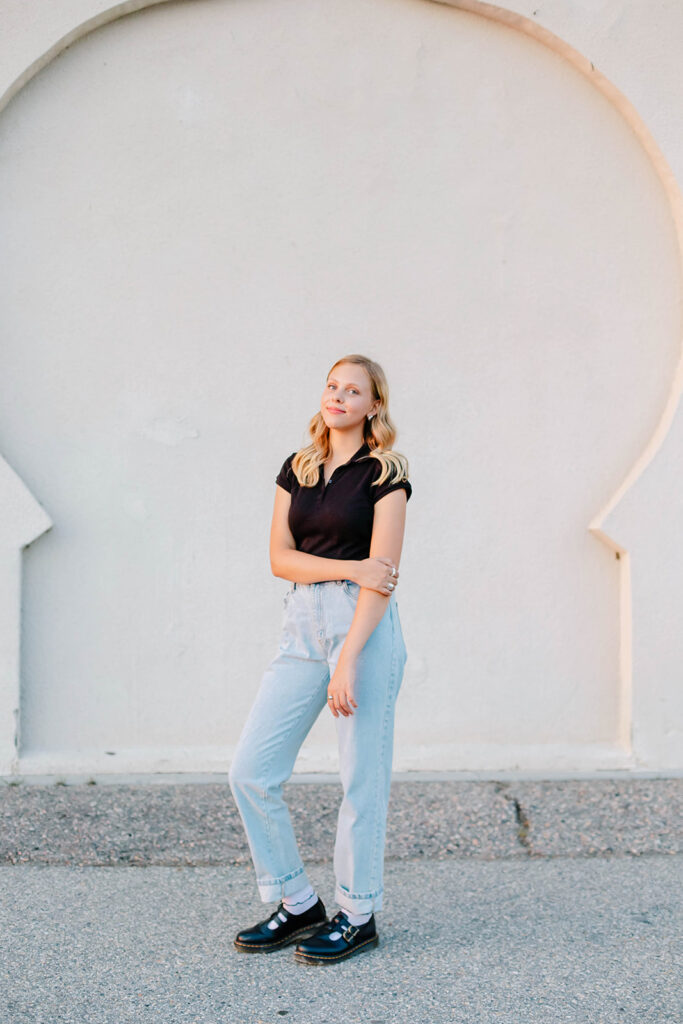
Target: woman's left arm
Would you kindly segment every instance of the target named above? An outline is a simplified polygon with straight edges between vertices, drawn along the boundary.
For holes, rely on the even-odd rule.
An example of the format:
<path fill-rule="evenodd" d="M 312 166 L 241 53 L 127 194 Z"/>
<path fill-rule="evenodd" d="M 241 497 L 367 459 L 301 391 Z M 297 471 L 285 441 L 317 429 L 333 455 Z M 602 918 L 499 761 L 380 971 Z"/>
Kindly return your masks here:
<path fill-rule="evenodd" d="M 328 695 L 332 695 L 335 700 L 327 702 L 336 718 L 340 712 L 344 717 L 354 713 L 351 706 L 358 707 L 354 697 L 355 669 L 357 657 L 384 614 L 391 595 L 384 595 L 375 590 L 360 587 L 353 619 L 328 688 Z M 389 493 L 375 503 L 373 523 L 369 557 L 383 557 L 390 558 L 398 571 L 404 535 L 407 499 L 405 488 L 400 488 Z"/>

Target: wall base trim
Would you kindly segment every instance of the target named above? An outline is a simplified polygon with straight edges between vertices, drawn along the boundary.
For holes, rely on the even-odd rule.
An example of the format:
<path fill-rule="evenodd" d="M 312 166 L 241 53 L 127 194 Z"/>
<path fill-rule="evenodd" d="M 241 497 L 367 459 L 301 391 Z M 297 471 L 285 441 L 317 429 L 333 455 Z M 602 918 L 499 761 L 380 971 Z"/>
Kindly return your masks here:
<path fill-rule="evenodd" d="M 628 774 L 639 772 L 674 774 L 683 770 L 682 763 L 668 763 L 666 757 L 643 759 L 617 748 L 606 745 L 558 745 L 516 746 L 454 743 L 440 746 L 399 746 L 395 748 L 393 765 L 395 777 L 405 773 L 423 778 L 426 773 L 443 773 L 480 778 L 515 774 L 527 777 L 570 777 L 577 774 L 614 772 Z M 234 748 L 226 747 L 148 748 L 120 749 L 109 755 L 100 750 L 36 752 L 0 762 L 0 775 L 5 781 L 41 777 L 57 779 L 66 776 L 83 777 L 83 782 L 95 776 L 117 778 L 136 775 L 158 775 L 164 778 L 174 775 L 227 776 Z M 338 770 L 336 749 L 315 746 L 301 751 L 294 768 L 295 775 L 336 774 Z"/>

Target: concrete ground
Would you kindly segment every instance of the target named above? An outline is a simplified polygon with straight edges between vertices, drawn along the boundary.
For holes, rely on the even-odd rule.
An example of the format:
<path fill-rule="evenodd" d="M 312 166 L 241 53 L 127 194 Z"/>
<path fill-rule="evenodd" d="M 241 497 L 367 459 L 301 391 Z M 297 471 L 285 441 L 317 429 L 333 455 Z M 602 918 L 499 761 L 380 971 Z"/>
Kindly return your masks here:
<path fill-rule="evenodd" d="M 238 954 L 231 945 L 235 931 L 264 917 L 275 905 L 260 903 L 241 826 L 226 781 L 171 782 L 155 781 L 0 784 L 0 1024 L 133 1024 L 272 1024 L 276 1021 L 438 1024 L 442 1022 L 528 1024 L 683 1022 L 683 837 L 683 779 L 592 778 L 568 780 L 396 781 L 393 785 L 387 836 L 384 907 L 376 916 L 381 945 L 370 952 L 333 966 L 295 963 L 291 946 L 267 956 Z M 331 859 L 339 783 L 293 782 L 285 788 L 305 862 L 330 914 L 335 910 Z"/>

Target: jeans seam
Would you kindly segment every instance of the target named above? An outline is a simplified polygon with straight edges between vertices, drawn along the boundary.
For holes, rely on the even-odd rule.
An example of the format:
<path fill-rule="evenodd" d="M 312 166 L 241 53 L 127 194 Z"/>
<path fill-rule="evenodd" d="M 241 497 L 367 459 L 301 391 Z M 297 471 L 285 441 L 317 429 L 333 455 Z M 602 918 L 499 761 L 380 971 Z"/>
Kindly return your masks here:
<path fill-rule="evenodd" d="M 257 885 L 267 886 L 270 885 L 280 885 L 296 877 L 305 871 L 305 867 L 303 866 L 291 872 L 276 878 L 270 877 L 257 877 L 256 879 Z"/>
<path fill-rule="evenodd" d="M 394 694 L 393 695 L 396 670 L 396 637 L 393 616 L 390 617 L 392 632 L 392 651 L 389 684 L 387 688 L 387 700 L 384 711 L 381 741 L 381 746 L 378 769 L 375 773 L 375 793 L 374 800 L 376 821 L 371 858 L 371 870 L 376 878 L 382 878 L 382 865 L 377 865 L 377 857 L 380 837 L 382 830 L 386 828 L 385 820 L 388 809 L 388 798 L 384 816 L 379 813 L 378 803 L 380 775 L 381 771 L 382 793 L 384 789 L 384 779 L 388 726 L 390 717 L 393 712 Z"/>
<path fill-rule="evenodd" d="M 266 833 L 269 859 L 273 861 L 273 846 L 272 841 L 271 818 L 267 808 L 268 775 L 277 752 L 274 744 L 271 756 L 264 771 L 264 779 L 263 786 L 260 791 L 262 803 L 263 813 L 266 825 Z M 317 695 L 315 688 L 312 693 L 311 698 L 306 705 L 305 711 L 307 712 L 314 703 Z"/>
<path fill-rule="evenodd" d="M 352 899 L 373 899 L 380 895 L 385 890 L 382 884 L 378 888 L 366 892 L 358 893 L 352 892 L 337 883 L 337 886 L 342 893 Z"/>

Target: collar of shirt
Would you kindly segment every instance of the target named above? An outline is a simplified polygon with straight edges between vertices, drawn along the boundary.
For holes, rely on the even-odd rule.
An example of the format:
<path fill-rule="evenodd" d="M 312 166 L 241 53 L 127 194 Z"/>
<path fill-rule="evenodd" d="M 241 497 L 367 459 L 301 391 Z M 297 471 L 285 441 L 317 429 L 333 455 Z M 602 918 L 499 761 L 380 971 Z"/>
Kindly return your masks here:
<path fill-rule="evenodd" d="M 321 463 L 320 470 L 320 482 L 322 482 L 324 488 L 328 486 L 333 476 L 342 468 L 360 460 L 370 452 L 370 448 L 366 441 L 361 446 L 346 462 L 341 464 L 334 469 L 326 485 L 324 479 L 324 465 Z"/>

